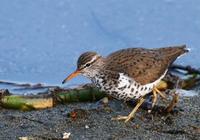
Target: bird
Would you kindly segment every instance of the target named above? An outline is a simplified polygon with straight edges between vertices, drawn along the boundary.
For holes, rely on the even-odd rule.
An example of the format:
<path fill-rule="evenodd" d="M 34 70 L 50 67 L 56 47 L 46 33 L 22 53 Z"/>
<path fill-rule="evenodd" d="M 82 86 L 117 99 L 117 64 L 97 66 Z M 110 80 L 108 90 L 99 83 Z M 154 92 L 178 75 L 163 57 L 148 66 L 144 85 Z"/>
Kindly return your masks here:
<path fill-rule="evenodd" d="M 119 100 L 128 101 L 132 99 L 136 99 L 138 101 L 136 105 L 129 115 L 125 116 L 119 116 L 114 119 L 119 120 L 123 120 L 127 122 L 133 118 L 136 112 L 145 100 L 145 96 L 150 93 L 153 93 L 152 108 L 157 100 L 158 93 L 161 97 L 166 98 L 164 94 L 156 87 L 159 83 L 165 76 L 171 64 L 179 57 L 189 51 L 185 45 L 177 45 L 175 46 L 170 46 L 159 48 L 154 48 L 150 49 L 144 48 L 128 48 L 119 50 L 112 53 L 105 57 L 95 52 L 90 51 L 82 53 L 79 57 L 77 63 L 77 69 L 66 78 L 62 81 L 63 84 L 75 77 L 79 75 L 82 75 L 90 79 L 94 85 L 102 91 L 111 96 Z"/>

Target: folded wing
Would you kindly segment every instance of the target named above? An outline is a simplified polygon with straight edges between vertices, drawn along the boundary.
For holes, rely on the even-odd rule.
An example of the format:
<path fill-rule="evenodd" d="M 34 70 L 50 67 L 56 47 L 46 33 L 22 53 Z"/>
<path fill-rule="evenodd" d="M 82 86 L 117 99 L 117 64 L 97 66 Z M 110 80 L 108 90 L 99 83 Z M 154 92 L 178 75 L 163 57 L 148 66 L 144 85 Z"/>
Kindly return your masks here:
<path fill-rule="evenodd" d="M 138 82 L 143 85 L 154 82 L 162 76 L 168 68 L 170 64 L 174 62 L 178 56 L 187 52 L 185 44 L 181 46 L 178 46 L 162 48 L 155 49 L 135 48 L 130 48 L 117 51 L 111 54 L 106 58 L 107 62 L 105 66 L 104 66 L 106 70 L 117 71 L 115 72 L 123 73 L 131 77 L 137 82 Z"/>

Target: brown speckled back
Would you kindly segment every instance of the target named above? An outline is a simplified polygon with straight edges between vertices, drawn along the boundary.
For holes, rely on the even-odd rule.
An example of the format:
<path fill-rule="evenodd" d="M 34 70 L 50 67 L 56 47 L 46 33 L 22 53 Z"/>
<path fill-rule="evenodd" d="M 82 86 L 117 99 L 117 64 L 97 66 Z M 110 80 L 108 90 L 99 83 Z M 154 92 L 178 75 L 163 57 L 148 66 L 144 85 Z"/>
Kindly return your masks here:
<path fill-rule="evenodd" d="M 113 71 L 126 74 L 131 77 L 137 82 L 138 82 L 143 85 L 146 84 L 151 83 L 160 78 L 168 68 L 170 64 L 174 62 L 178 56 L 187 52 L 185 44 L 181 46 L 178 46 L 162 48 L 154 49 L 134 48 L 130 48 L 117 51 L 109 55 L 106 59 L 106 64 L 104 67 L 104 69 Z"/>

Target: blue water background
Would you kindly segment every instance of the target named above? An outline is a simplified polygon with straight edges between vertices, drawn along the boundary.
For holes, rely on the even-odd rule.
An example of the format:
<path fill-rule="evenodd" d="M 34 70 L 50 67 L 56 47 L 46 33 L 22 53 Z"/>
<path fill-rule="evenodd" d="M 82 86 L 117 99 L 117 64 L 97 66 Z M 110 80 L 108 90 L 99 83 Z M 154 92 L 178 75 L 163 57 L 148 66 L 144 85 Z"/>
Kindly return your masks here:
<path fill-rule="evenodd" d="M 189 54 L 182 57 L 176 62 L 185 65 L 190 65 L 196 67 L 200 67 L 199 53 L 200 45 L 200 0 L 125 0 L 45 0 L 14 0 L 10 1 L 6 0 L 0 0 L 0 80 L 13 81 L 25 83 L 44 83 L 48 85 L 61 85 L 61 81 L 69 74 L 76 69 L 76 63 L 77 59 L 81 53 L 89 50 L 96 51 L 104 56 L 116 50 L 131 47 L 138 47 L 155 48 L 173 45 L 186 44 L 192 50 Z M 65 84 L 66 87 L 83 83 L 90 82 L 85 78 L 80 76 Z"/>

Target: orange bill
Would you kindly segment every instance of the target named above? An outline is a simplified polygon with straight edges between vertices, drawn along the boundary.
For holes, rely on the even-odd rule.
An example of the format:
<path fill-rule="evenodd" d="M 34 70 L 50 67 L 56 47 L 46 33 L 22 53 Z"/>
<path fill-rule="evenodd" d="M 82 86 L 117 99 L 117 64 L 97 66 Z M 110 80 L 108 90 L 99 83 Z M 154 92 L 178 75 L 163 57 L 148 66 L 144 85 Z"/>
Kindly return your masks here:
<path fill-rule="evenodd" d="M 70 74 L 67 78 L 63 80 L 62 84 L 63 84 L 75 77 L 79 75 L 80 74 L 80 70 L 76 70 L 76 71 Z"/>

